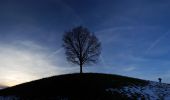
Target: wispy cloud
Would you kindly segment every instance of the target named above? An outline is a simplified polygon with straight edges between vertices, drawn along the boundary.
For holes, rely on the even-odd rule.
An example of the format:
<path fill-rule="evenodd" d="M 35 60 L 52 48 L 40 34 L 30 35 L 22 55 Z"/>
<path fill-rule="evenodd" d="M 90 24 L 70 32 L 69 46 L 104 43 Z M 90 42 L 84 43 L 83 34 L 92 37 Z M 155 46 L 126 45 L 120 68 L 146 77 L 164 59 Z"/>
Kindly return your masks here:
<path fill-rule="evenodd" d="M 60 48 L 55 51 L 51 53 L 52 54 L 47 57 L 53 57 L 57 55 L 57 54 L 62 52 L 64 49 L 65 48 L 60 47 L 62 48 Z"/>
<path fill-rule="evenodd" d="M 0 44 L 0 77 L 0 84 L 5 85 L 11 86 L 14 85 L 28 81 L 29 81 L 41 78 L 59 74 L 71 72 L 72 71 L 71 68 L 66 68 L 68 67 L 64 66 L 66 64 L 61 65 L 61 61 L 63 60 L 57 60 L 62 58 L 59 56 L 58 55 L 49 57 L 49 55 L 52 53 L 46 52 L 48 49 L 31 41 L 20 41 L 20 42 L 12 44 Z M 63 63 L 65 63 L 64 60 Z"/>
<path fill-rule="evenodd" d="M 96 31 L 95 33 L 99 35 L 99 37 L 102 41 L 102 43 L 106 44 L 104 43 L 108 44 L 106 43 L 112 43 L 116 41 L 122 41 L 123 38 L 120 37 L 120 33 L 121 35 L 122 33 L 118 31 L 130 30 L 134 28 L 133 26 L 129 26 L 125 27 L 117 27 L 109 28 L 101 30 Z"/>
<path fill-rule="evenodd" d="M 148 49 L 146 50 L 146 54 L 147 53 L 151 50 L 157 45 L 168 35 L 169 35 L 170 31 L 167 32 L 162 35 L 152 43 Z"/>
<path fill-rule="evenodd" d="M 125 72 L 130 72 L 135 70 L 137 68 L 133 66 L 131 66 L 123 69 Z"/>

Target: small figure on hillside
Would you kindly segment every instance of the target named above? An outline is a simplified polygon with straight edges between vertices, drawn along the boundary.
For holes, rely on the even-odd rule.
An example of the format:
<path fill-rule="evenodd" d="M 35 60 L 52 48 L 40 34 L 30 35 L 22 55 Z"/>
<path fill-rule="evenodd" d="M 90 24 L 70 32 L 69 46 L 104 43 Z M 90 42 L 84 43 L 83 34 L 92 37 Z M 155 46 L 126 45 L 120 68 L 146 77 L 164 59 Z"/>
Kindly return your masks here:
<path fill-rule="evenodd" d="M 158 79 L 160 84 L 162 79 L 160 78 L 159 78 Z"/>

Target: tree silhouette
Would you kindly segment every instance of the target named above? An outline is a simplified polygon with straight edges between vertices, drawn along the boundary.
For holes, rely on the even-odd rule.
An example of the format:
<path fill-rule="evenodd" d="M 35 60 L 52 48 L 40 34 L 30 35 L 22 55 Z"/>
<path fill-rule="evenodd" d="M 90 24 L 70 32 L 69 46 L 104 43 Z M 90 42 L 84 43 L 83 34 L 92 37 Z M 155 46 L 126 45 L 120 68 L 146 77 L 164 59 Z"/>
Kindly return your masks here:
<path fill-rule="evenodd" d="M 75 64 L 78 64 L 80 67 L 80 73 L 84 72 L 82 70 L 83 65 L 95 63 L 97 63 L 99 55 L 100 55 L 101 51 L 101 44 L 98 39 L 94 34 L 90 33 L 88 29 L 81 26 L 78 26 L 67 32 L 63 35 L 63 47 L 65 48 L 65 52 L 67 60 Z"/>

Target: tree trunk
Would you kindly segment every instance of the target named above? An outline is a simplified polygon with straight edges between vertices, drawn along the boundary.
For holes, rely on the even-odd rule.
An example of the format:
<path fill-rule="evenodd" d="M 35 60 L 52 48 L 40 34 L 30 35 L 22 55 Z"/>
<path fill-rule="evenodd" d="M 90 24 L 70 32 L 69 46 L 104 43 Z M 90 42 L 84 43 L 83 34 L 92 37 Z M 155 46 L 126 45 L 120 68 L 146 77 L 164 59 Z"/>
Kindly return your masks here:
<path fill-rule="evenodd" d="M 80 64 L 80 74 L 82 74 L 83 73 L 82 68 L 82 64 Z"/>

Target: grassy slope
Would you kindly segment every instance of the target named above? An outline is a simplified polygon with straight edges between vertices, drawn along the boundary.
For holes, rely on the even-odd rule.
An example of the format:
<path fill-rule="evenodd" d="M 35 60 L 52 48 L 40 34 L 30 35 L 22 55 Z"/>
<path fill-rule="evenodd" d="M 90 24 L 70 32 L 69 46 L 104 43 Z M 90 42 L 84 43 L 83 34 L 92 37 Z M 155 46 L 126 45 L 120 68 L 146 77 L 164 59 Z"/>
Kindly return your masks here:
<path fill-rule="evenodd" d="M 38 100 L 44 98 L 44 100 L 45 100 L 50 97 L 52 98 L 53 97 L 62 98 L 66 97 L 70 98 L 74 100 L 84 100 L 97 100 L 95 99 L 102 100 L 106 100 L 108 97 L 108 99 L 118 97 L 121 99 L 126 99 L 126 98 L 123 94 L 119 94 L 111 95 L 106 93 L 105 89 L 110 88 L 121 88 L 122 86 L 133 85 L 131 84 L 140 85 L 144 85 L 148 84 L 148 82 L 143 80 L 132 78 L 115 75 L 105 74 L 89 73 L 85 73 L 83 74 L 72 74 L 62 75 L 46 78 L 39 80 L 34 81 L 26 83 L 20 85 L 5 89 L 0 91 L 0 95 L 15 95 L 19 96 L 23 98 L 29 98 L 32 100 L 36 98 L 36 100 Z"/>

